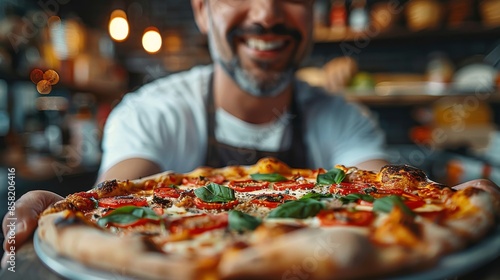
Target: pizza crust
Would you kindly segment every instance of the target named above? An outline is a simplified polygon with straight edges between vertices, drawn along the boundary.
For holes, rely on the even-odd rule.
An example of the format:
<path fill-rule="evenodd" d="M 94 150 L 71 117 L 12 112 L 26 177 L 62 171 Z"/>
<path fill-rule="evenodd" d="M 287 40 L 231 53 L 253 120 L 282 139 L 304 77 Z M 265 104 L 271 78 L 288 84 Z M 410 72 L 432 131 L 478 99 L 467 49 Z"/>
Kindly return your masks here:
<path fill-rule="evenodd" d="M 454 234 L 463 236 L 468 242 L 473 242 L 478 240 L 488 233 L 488 231 L 495 225 L 495 213 L 499 216 L 499 212 L 495 212 L 495 208 L 493 199 L 494 197 L 490 195 L 484 190 L 472 187 L 469 187 L 458 191 L 449 198 L 448 202 L 452 207 L 456 208 L 454 214 L 445 220 L 445 226 L 453 230 Z"/>
<path fill-rule="evenodd" d="M 262 243 L 245 249 L 225 252 L 221 260 L 219 267 L 221 278 L 228 279 L 258 278 L 264 270 L 270 279 L 331 279 L 358 276 L 362 276 L 363 272 L 356 268 L 367 264 L 374 259 L 374 249 L 364 234 L 348 228 L 332 230 L 325 230 L 308 228 L 285 235 L 270 242 Z"/>
<path fill-rule="evenodd" d="M 439 222 L 428 220 L 420 216 L 411 219 L 395 207 L 390 213 L 378 215 L 377 222 L 368 227 L 343 226 L 312 228 L 284 226 L 271 227 L 261 226 L 241 241 L 246 245 L 238 247 L 236 243 L 226 242 L 223 250 L 212 255 L 184 255 L 169 251 L 165 253 L 152 247 L 147 238 L 138 233 L 118 234 L 106 231 L 83 219 L 78 224 L 67 220 L 82 207 L 76 207 L 85 201 L 67 199 L 44 213 L 39 221 L 39 237 L 61 255 L 71 258 L 83 264 L 122 275 L 129 275 L 151 279 L 246 279 L 250 278 L 289 279 L 337 279 L 375 277 L 405 271 L 414 270 L 431 265 L 445 254 L 462 249 L 470 242 L 478 240 L 492 228 L 500 211 L 500 192 L 487 193 L 475 187 L 456 191 L 432 182 L 418 169 L 407 168 L 402 170 L 388 166 L 378 173 L 343 167 L 350 182 L 383 181 L 395 189 L 427 188 L 426 191 L 437 193 L 448 201 L 435 211 L 446 209 L 452 213 Z M 151 194 L 156 183 L 179 184 L 184 176 L 207 176 L 221 174 L 230 180 L 248 177 L 252 173 L 275 173 L 316 177 L 315 171 L 293 169 L 279 161 L 267 158 L 252 166 L 235 166 L 216 169 L 202 167 L 184 175 L 169 171 L 136 180 L 103 183 L 88 191 L 100 198 L 131 193 L 138 194 Z M 64 223 L 58 221 L 66 218 Z"/>
<path fill-rule="evenodd" d="M 369 234 L 365 229 L 354 227 L 336 227 L 325 229 L 318 229 L 306 228 L 281 237 L 268 243 L 263 243 L 244 249 L 235 249 L 226 251 L 221 258 L 219 269 L 221 279 L 263 279 L 262 271 L 265 271 L 266 279 L 355 279 L 385 275 L 400 272 L 406 269 L 416 269 L 428 266 L 435 262 L 435 258 L 427 259 L 418 254 L 400 246 L 390 246 L 378 245 L 370 241 Z"/>
<path fill-rule="evenodd" d="M 140 236 L 117 236 L 83 224 L 79 224 L 58 226 L 57 220 L 67 217 L 68 211 L 46 215 L 40 218 L 38 233 L 40 239 L 54 249 L 58 254 L 75 260 L 90 267 L 101 269 L 122 275 L 132 275 L 150 279 L 195 279 L 207 269 L 211 264 L 151 251 Z"/>

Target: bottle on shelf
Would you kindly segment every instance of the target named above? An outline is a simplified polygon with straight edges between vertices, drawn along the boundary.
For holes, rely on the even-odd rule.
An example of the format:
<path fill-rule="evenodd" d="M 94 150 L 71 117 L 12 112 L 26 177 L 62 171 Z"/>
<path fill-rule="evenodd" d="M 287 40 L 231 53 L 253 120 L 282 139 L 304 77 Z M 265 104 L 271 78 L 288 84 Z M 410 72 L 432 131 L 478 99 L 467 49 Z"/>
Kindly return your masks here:
<path fill-rule="evenodd" d="M 351 8 L 349 16 L 349 25 L 350 29 L 354 32 L 361 32 L 365 31 L 368 27 L 369 23 L 369 18 L 368 11 L 366 7 L 366 0 L 353 0 L 351 4 Z"/>
<path fill-rule="evenodd" d="M 99 140 L 100 133 L 94 115 L 95 98 L 93 95 L 86 93 L 77 93 L 73 98 L 74 104 L 76 111 L 72 118 L 71 125 L 71 139 L 70 144 L 75 157 L 74 159 L 79 165 L 91 167 L 98 165 L 100 161 L 101 152 L 100 149 L 100 138 Z"/>
<path fill-rule="evenodd" d="M 329 15 L 330 26 L 331 30 L 336 33 L 343 33 L 346 31 L 347 23 L 347 11 L 345 3 L 343 0 L 332 0 L 330 10 L 330 17 Z"/>
<path fill-rule="evenodd" d="M 314 4 L 314 25 L 321 28 L 329 26 L 328 25 L 328 2 L 325 0 L 316 0 Z"/>

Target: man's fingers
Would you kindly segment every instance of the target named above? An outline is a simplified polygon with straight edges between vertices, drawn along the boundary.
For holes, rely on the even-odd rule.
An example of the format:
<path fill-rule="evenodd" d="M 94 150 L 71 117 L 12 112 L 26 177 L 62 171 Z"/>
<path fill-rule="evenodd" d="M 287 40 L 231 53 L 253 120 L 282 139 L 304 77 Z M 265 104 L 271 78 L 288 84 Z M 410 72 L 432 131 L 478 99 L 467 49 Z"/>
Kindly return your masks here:
<path fill-rule="evenodd" d="M 9 252 L 12 245 L 17 249 L 31 236 L 37 226 L 38 216 L 49 206 L 53 203 L 62 199 L 62 197 L 54 193 L 46 191 L 31 191 L 20 197 L 16 202 L 14 211 L 8 211 L 3 220 L 2 228 L 5 239 L 3 246 L 6 252 Z"/>
<path fill-rule="evenodd" d="M 474 180 L 467 182 L 463 183 L 453 187 L 453 188 L 458 190 L 467 188 L 468 187 L 473 187 L 484 190 L 485 191 L 493 195 L 494 199 L 494 206 L 497 212 L 500 214 L 500 187 L 491 181 L 484 179 L 476 179 L 478 180 Z"/>
<path fill-rule="evenodd" d="M 8 260 L 9 257 L 8 252 L 5 252 L 2 258 L 0 263 L 1 265 L 1 269 L 5 269 L 7 268 Z"/>
<path fill-rule="evenodd" d="M 458 189 L 463 189 L 469 187 L 473 187 L 481 189 L 491 193 L 495 195 L 500 195 L 500 187 L 491 181 L 484 179 L 476 179 L 478 180 L 474 180 L 463 183 L 453 187 L 455 189 L 460 190 Z"/>

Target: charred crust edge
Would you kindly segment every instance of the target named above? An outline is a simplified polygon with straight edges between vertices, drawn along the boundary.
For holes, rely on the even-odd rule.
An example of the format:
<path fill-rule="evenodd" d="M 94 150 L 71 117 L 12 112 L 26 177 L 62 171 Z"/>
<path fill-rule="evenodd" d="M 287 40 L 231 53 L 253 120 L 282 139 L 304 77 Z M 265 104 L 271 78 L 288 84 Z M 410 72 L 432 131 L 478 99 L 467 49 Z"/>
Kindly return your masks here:
<path fill-rule="evenodd" d="M 419 181 L 427 181 L 428 179 L 427 175 L 421 169 L 408 165 L 387 165 L 383 167 L 382 168 L 380 172 L 381 173 L 385 175 L 398 175 L 404 173 L 408 174 L 413 178 L 418 180 Z"/>
<path fill-rule="evenodd" d="M 97 185 L 95 189 L 101 191 L 105 193 L 110 193 L 114 191 L 118 186 L 118 181 L 115 179 L 111 180 L 109 180 L 102 182 Z"/>

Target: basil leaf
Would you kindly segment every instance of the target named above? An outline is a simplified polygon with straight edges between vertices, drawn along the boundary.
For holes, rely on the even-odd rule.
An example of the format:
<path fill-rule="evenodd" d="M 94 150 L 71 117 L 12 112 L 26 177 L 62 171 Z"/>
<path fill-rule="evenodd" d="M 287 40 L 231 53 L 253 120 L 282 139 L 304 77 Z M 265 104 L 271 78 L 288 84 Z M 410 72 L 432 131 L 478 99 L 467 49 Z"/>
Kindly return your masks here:
<path fill-rule="evenodd" d="M 373 205 L 373 210 L 375 211 L 388 213 L 392 211 L 393 207 L 396 206 L 398 207 L 406 214 L 413 217 L 415 216 L 415 213 L 404 203 L 402 198 L 399 196 L 395 195 L 391 195 L 375 200 L 375 201 Z"/>
<path fill-rule="evenodd" d="M 239 211 L 234 210 L 230 210 L 228 214 L 228 218 L 229 228 L 236 231 L 240 232 L 247 231 L 251 231 L 258 227 L 261 223 L 261 220 L 256 217 L 250 215 Z"/>
<path fill-rule="evenodd" d="M 294 200 L 286 202 L 282 204 L 273 210 L 269 213 L 268 218 L 292 218 L 303 219 L 314 216 L 321 210 L 324 208 L 324 204 L 315 199 L 309 198 L 305 198 L 307 199 Z"/>
<path fill-rule="evenodd" d="M 336 168 L 335 168 L 323 174 L 319 174 L 317 177 L 317 183 L 323 185 L 334 184 L 334 183 L 338 184 L 342 182 L 346 175 L 344 171 Z"/>
<path fill-rule="evenodd" d="M 194 190 L 195 195 L 202 200 L 206 202 L 219 202 L 223 203 L 235 200 L 234 190 L 230 188 L 211 182 L 205 186 Z"/>
<path fill-rule="evenodd" d="M 333 195 L 331 194 L 325 194 L 313 192 L 309 193 L 308 193 L 301 197 L 300 200 L 311 199 L 319 200 L 327 198 L 333 198 Z"/>
<path fill-rule="evenodd" d="M 342 196 L 338 198 L 343 204 L 347 204 L 351 202 L 354 202 L 358 200 L 363 200 L 369 202 L 373 202 L 375 199 L 371 196 L 367 194 L 360 194 L 356 193 L 358 194 L 349 194 L 345 196 Z"/>
<path fill-rule="evenodd" d="M 128 206 L 124 206 L 119 208 L 115 210 L 103 217 L 98 220 L 97 224 L 102 227 L 104 227 L 110 223 L 119 224 L 123 225 L 132 223 L 140 219 L 148 219 L 157 221 L 161 218 L 151 209 L 147 207 Z"/>
<path fill-rule="evenodd" d="M 275 182 L 284 181 L 288 179 L 277 173 L 264 174 L 256 173 L 250 175 L 253 180 L 260 181 L 264 181 Z"/>

